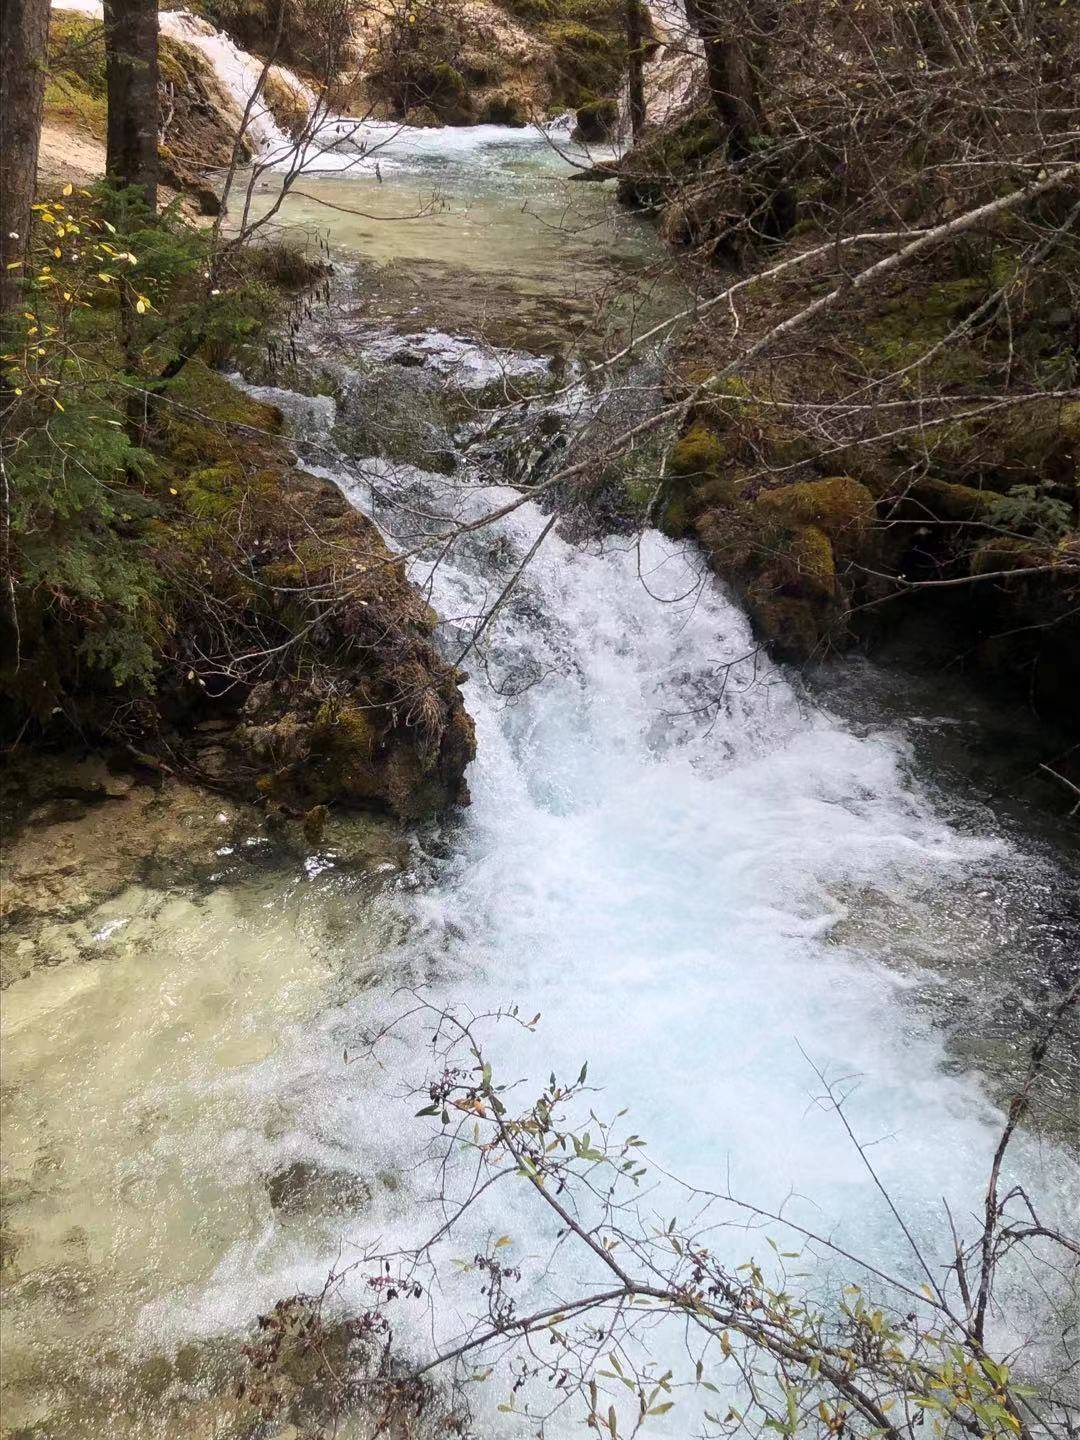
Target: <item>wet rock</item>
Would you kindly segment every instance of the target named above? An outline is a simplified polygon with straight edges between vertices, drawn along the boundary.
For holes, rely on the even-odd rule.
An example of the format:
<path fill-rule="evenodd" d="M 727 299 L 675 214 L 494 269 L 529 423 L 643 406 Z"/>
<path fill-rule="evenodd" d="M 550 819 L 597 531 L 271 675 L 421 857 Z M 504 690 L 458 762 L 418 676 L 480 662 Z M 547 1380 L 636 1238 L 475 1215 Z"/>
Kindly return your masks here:
<path fill-rule="evenodd" d="M 266 1181 L 269 1200 L 274 1211 L 284 1217 L 306 1214 L 326 1216 L 351 1214 L 365 1207 L 370 1200 L 371 1192 L 365 1181 L 348 1171 L 325 1168 L 314 1162 L 299 1160 L 274 1173 Z"/>
<path fill-rule="evenodd" d="M 304 836 L 308 843 L 314 847 L 318 847 L 323 838 L 329 813 L 326 805 L 315 805 L 304 816 L 302 827 Z"/>
<path fill-rule="evenodd" d="M 39 1268 L 29 1272 L 11 1287 L 10 1294 L 16 1303 L 47 1303 L 60 1314 L 69 1315 L 76 1314 L 91 1304 L 95 1294 L 95 1277 L 87 1268 L 71 1264 Z"/>
<path fill-rule="evenodd" d="M 609 143 L 615 136 L 618 126 L 618 105 L 615 100 L 608 98 L 600 98 L 587 103 L 576 110 L 576 123 L 571 139 L 578 143 Z"/>
<path fill-rule="evenodd" d="M 261 829 L 261 815 L 179 782 L 147 785 L 80 763 L 34 757 L 27 761 L 25 776 L 12 761 L 5 776 L 6 844 L 0 859 L 5 935 L 0 951 L 0 987 L 28 974 L 35 968 L 99 955 L 115 931 L 122 937 L 125 912 L 90 918 L 91 913 L 133 885 L 153 879 L 190 881 L 220 871 L 222 843 L 242 845 L 242 838 Z M 100 779 L 98 799 L 90 803 L 64 798 L 88 779 L 88 773 Z M 42 773 L 55 785 L 56 799 L 41 803 Z M 51 819 L 47 825 L 38 818 L 43 810 Z"/>

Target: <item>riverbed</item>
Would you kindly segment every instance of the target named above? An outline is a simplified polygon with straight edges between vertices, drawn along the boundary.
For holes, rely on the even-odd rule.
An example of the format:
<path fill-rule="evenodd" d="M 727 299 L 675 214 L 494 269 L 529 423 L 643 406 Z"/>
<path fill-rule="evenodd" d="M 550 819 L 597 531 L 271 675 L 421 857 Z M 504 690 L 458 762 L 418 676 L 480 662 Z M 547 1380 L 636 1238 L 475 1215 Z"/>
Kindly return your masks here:
<path fill-rule="evenodd" d="M 372 1248 L 416 1244 L 440 1222 L 416 1095 L 432 1063 L 421 1029 L 377 1063 L 355 1056 L 421 992 L 431 1004 L 481 1014 L 516 1005 L 537 1027 L 483 1026 L 496 1073 L 534 1087 L 586 1064 L 605 1115 L 625 1108 L 662 1174 L 744 1196 L 905 1277 L 915 1266 L 909 1244 L 837 1116 L 817 1102 L 827 1081 L 843 1085 L 850 1122 L 918 1243 L 940 1260 L 948 1251 L 944 1200 L 962 1218 L 978 1210 L 1008 1088 L 1040 1012 L 1076 963 L 1075 873 L 1065 837 L 973 795 L 925 740 L 962 726 L 966 750 L 985 734 L 978 709 L 923 690 L 898 696 L 858 664 L 824 688 L 765 659 L 742 612 L 688 544 L 631 528 L 553 527 L 547 505 L 531 499 L 434 556 L 421 539 L 521 499 L 519 486 L 657 402 L 668 363 L 654 344 L 605 387 L 587 369 L 687 300 L 645 220 L 618 212 L 608 188 L 576 183 L 568 138 L 482 128 L 474 132 L 398 132 L 350 170 L 307 177 L 276 218 L 286 231 L 326 246 L 335 267 L 332 308 L 302 328 L 284 374 L 243 377 L 284 410 L 302 460 L 377 519 L 442 617 L 441 642 L 470 675 L 465 694 L 479 732 L 469 808 L 409 837 L 381 832 L 349 857 L 334 836 L 305 854 L 276 854 L 255 820 L 199 813 L 200 865 L 141 878 L 35 937 L 35 964 L 5 992 L 5 1424 L 32 1436 L 249 1434 L 256 1418 L 232 1392 L 254 1318 Z M 527 1296 L 562 1294 L 576 1270 L 526 1194 L 486 1203 L 444 1249 L 447 1261 L 505 1234 Z M 1021 1134 L 1006 1168 L 1058 1216 L 1073 1214 L 1078 1180 L 1068 1125 Z M 461 1332 L 476 1297 L 449 1281 L 438 1308 L 401 1332 L 403 1350 L 417 1358 Z M 716 1241 L 733 1265 L 763 1254 L 764 1238 L 732 1225 Z M 1038 1329 L 1043 1298 L 1015 1283 L 1009 1325 Z M 369 1293 L 362 1265 L 336 1291 L 340 1305 L 363 1310 Z M 813 1284 L 839 1279 L 824 1259 Z"/>

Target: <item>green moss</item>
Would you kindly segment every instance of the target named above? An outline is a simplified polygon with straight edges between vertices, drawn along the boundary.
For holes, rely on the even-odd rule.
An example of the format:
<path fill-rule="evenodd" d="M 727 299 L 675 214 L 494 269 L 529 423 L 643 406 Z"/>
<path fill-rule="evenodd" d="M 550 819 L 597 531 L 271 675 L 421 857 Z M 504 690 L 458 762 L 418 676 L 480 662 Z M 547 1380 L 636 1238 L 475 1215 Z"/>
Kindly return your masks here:
<path fill-rule="evenodd" d="M 787 550 L 787 556 L 791 563 L 796 580 L 800 587 L 811 595 L 830 599 L 834 597 L 836 590 L 836 564 L 832 545 L 826 534 L 816 526 L 805 526 L 794 532 Z"/>
<path fill-rule="evenodd" d="M 101 22 L 70 12 L 55 11 L 50 15 L 48 67 L 45 95 L 45 115 L 50 121 L 85 127 L 97 138 L 104 139 L 106 123 L 106 86 L 103 29 Z"/>
<path fill-rule="evenodd" d="M 734 509 L 742 503 L 741 484 L 735 476 L 723 476 L 709 479 L 694 488 L 691 498 L 692 509 L 695 514 L 700 514 L 707 510 L 719 509 L 724 510 Z"/>
<path fill-rule="evenodd" d="M 447 61 L 436 62 L 431 68 L 430 79 L 433 98 L 463 100 L 467 91 L 465 80 L 459 71 Z"/>
<path fill-rule="evenodd" d="M 755 501 L 755 508 L 764 522 L 774 521 L 792 528 L 807 526 L 817 527 L 832 543 L 855 549 L 863 541 L 873 521 L 875 510 L 874 498 L 865 486 L 850 477 L 840 476 L 815 481 L 801 482 L 762 492 Z"/>
<path fill-rule="evenodd" d="M 905 291 L 902 297 L 888 303 L 877 316 L 870 315 L 862 329 L 857 353 L 872 372 L 881 373 L 914 365 L 935 346 L 987 296 L 988 286 L 985 277 L 969 277 L 938 282 L 920 291 Z M 920 369 L 923 379 L 939 384 L 973 383 L 983 375 L 984 362 L 976 352 L 961 343 L 949 345 Z"/>
<path fill-rule="evenodd" d="M 1080 446 L 1080 400 L 1063 405 L 1060 412 L 1060 430 L 1069 443 L 1076 446 Z"/>
<path fill-rule="evenodd" d="M 743 505 L 730 506 L 722 505 L 703 510 L 696 518 L 695 528 L 712 566 L 718 573 L 728 578 L 738 578 L 750 572 L 758 547 L 758 535 L 751 519 L 752 512 L 750 507 Z"/>
<path fill-rule="evenodd" d="M 986 520 L 1002 498 L 996 492 L 926 477 L 912 484 L 907 493 L 936 518 L 958 521 Z"/>
<path fill-rule="evenodd" d="M 187 82 L 188 77 L 187 70 L 182 57 L 184 52 L 166 37 L 161 37 L 159 45 L 159 77 L 161 81 L 177 88 L 182 88 Z"/>
<path fill-rule="evenodd" d="M 279 73 L 272 69 L 267 72 L 263 93 L 267 108 L 282 131 L 296 138 L 303 132 L 308 120 L 308 106 L 302 94 L 286 82 Z"/>
<path fill-rule="evenodd" d="M 574 20 L 560 20 L 543 27 L 543 35 L 554 51 L 556 76 L 555 92 L 557 98 L 576 108 L 613 95 L 619 86 L 625 62 L 625 47 L 619 30 L 607 32 Z"/>
<path fill-rule="evenodd" d="M 979 544 L 972 552 L 969 564 L 971 574 L 978 575 L 988 574 L 1003 570 L 1020 571 L 1046 562 L 1047 555 L 1045 550 L 1033 545 L 1031 541 L 1014 537 L 994 537 Z"/>
<path fill-rule="evenodd" d="M 668 465 L 670 476 L 684 479 L 714 476 L 727 457 L 726 449 L 719 437 L 704 424 L 698 421 L 672 447 Z"/>
<path fill-rule="evenodd" d="M 379 731 L 369 713 L 352 702 L 329 701 L 320 707 L 312 731 L 312 744 L 314 749 L 346 760 L 356 758 L 367 761 L 372 758 L 378 743 Z"/>
<path fill-rule="evenodd" d="M 533 25 L 550 20 L 556 9 L 555 0 L 500 0 L 503 9 L 522 22 Z"/>
<path fill-rule="evenodd" d="M 579 22 L 562 20 L 546 26 L 546 33 L 549 40 L 555 48 L 568 48 L 584 52 L 606 54 L 610 52 L 613 43 L 610 38 L 599 31 Z"/>
<path fill-rule="evenodd" d="M 689 509 L 685 497 L 678 496 L 669 499 L 662 509 L 659 518 L 659 527 L 667 534 L 676 538 L 682 537 L 690 531 L 690 520 Z"/>

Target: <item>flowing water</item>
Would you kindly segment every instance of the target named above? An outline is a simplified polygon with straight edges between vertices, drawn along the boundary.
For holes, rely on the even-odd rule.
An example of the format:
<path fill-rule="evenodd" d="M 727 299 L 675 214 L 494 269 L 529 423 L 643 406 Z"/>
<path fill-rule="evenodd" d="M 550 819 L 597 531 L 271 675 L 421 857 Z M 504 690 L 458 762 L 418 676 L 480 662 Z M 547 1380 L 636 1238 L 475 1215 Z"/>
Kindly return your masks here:
<path fill-rule="evenodd" d="M 1022 1050 L 1028 1001 L 1044 999 L 1074 961 L 1076 934 L 1067 932 L 1068 860 L 938 786 L 899 721 L 845 710 L 842 686 L 824 707 L 794 676 L 761 660 L 744 616 L 690 548 L 661 536 L 548 534 L 491 629 L 473 646 L 477 621 L 518 570 L 550 516 L 531 502 L 414 572 L 443 618 L 442 641 L 472 674 L 465 693 L 479 733 L 470 808 L 356 869 L 330 847 L 301 861 L 238 865 L 243 840 L 217 845 L 218 869 L 192 883 L 131 886 L 88 915 L 80 959 L 36 968 L 5 994 L 6 1424 L 33 1436 L 242 1434 L 252 1419 L 230 1395 L 239 1341 L 259 1313 L 377 1245 L 414 1244 L 439 1223 L 415 1096 L 431 1061 L 421 1029 L 384 1053 L 385 1067 L 343 1057 L 408 1005 L 399 986 L 423 986 L 436 1004 L 543 1012 L 535 1032 L 494 1024 L 484 1032 L 497 1073 L 542 1084 L 550 1069 L 572 1076 L 586 1060 L 604 1114 L 624 1107 L 658 1163 L 695 1185 L 727 1189 L 828 1235 L 882 1267 L 911 1275 L 912 1253 L 836 1117 L 814 1103 L 824 1074 L 852 1089 L 848 1115 L 912 1231 L 933 1257 L 942 1257 L 943 1198 L 964 1221 L 976 1208 L 1001 1119 L 992 1086 L 961 1045 L 1006 1007 L 1010 1040 Z M 564 184 L 566 163 L 542 138 L 490 131 L 396 133 L 355 173 L 310 177 L 280 213 L 285 226 L 326 229 L 339 268 L 334 313 L 320 319 L 296 365 L 329 393 L 260 392 L 283 405 L 308 468 L 330 476 L 405 549 L 443 517 L 472 518 L 516 496 L 507 479 L 584 416 L 602 438 L 605 408 L 651 404 L 654 360 L 643 359 L 630 400 L 576 386 L 573 343 L 605 296 L 629 292 L 616 316 L 621 329 L 670 310 L 674 293 L 649 232 L 593 188 Z M 521 1187 L 494 1194 L 445 1256 L 462 1255 L 505 1233 L 529 1297 L 557 1295 L 580 1262 L 551 1248 L 552 1228 Z M 1060 1218 L 1073 1214 L 1078 1180 L 1067 1142 L 1022 1135 L 1008 1166 Z M 507 380 L 571 385 L 537 429 L 492 420 L 490 384 Z M 457 1333 L 475 1299 L 448 1281 L 433 1319 L 402 1332 L 416 1355 Z M 730 1226 L 715 1241 L 733 1264 L 764 1252 L 764 1238 Z M 1019 1286 L 1009 1325 L 1036 1329 L 1041 1301 Z M 342 1284 L 344 1302 L 364 1309 L 369 1293 L 359 1270 Z"/>

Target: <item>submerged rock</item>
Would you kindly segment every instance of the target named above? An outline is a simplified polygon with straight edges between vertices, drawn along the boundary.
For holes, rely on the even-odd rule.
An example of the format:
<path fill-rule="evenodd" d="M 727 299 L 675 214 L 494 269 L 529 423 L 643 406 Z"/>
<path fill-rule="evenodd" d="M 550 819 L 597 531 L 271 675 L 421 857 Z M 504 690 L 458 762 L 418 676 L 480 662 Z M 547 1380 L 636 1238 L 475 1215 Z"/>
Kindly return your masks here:
<path fill-rule="evenodd" d="M 269 1176 L 266 1183 L 268 1197 L 273 1210 L 284 1217 L 305 1214 L 326 1216 L 351 1214 L 365 1207 L 371 1199 L 370 1187 L 361 1178 L 348 1171 L 325 1168 L 312 1161 L 298 1160 Z"/>

